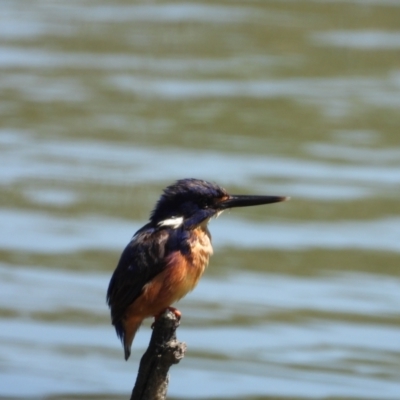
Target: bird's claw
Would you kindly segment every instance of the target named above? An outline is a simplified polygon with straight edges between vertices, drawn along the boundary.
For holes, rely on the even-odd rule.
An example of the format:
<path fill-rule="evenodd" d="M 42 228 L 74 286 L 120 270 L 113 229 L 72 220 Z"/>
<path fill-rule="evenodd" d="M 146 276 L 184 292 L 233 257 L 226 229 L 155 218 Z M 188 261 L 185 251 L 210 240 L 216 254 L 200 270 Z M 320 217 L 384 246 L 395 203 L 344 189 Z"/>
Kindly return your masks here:
<path fill-rule="evenodd" d="M 180 311 L 179 310 L 175 308 L 170 306 L 165 309 L 158 314 L 154 316 L 154 321 L 151 326 L 151 329 L 154 329 L 155 324 L 158 319 L 163 315 L 166 310 L 171 311 L 175 316 L 178 321 L 180 321 L 182 315 Z"/>

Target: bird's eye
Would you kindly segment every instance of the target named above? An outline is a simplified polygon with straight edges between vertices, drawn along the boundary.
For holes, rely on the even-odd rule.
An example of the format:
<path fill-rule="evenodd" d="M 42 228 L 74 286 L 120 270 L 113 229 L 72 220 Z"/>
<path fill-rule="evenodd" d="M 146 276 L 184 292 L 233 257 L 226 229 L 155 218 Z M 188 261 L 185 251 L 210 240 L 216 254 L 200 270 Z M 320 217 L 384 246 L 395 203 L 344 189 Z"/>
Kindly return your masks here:
<path fill-rule="evenodd" d="M 207 200 L 203 199 L 199 201 L 198 206 L 202 209 L 206 209 L 210 208 L 211 205 Z"/>
<path fill-rule="evenodd" d="M 203 203 L 202 201 L 201 207 L 204 209 L 208 209 L 209 207 L 209 203 L 204 201 Z"/>

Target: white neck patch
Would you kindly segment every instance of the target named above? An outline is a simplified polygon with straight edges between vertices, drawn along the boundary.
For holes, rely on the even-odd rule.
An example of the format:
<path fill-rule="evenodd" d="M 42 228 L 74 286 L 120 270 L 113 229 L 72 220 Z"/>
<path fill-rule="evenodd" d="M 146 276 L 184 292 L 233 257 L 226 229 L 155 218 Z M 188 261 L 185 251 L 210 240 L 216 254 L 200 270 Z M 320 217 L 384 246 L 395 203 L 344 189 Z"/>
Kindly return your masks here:
<path fill-rule="evenodd" d="M 174 228 L 172 229 L 176 229 L 179 227 L 183 224 L 184 218 L 182 217 L 171 217 L 171 218 L 161 221 L 158 224 L 158 226 L 168 226 Z"/>
<path fill-rule="evenodd" d="M 224 210 L 222 210 L 218 211 L 215 215 L 215 218 L 217 218 L 222 214 Z"/>

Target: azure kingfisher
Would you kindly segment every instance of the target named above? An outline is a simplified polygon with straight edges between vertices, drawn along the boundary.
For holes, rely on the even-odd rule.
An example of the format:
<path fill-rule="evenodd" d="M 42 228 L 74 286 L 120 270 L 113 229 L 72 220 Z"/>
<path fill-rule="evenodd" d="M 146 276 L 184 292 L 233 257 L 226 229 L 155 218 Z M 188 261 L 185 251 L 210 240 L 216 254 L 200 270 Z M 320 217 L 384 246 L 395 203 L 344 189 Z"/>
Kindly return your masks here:
<path fill-rule="evenodd" d="M 213 183 L 196 179 L 182 179 L 165 188 L 150 216 L 149 222 L 137 231 L 123 252 L 110 281 L 107 294 L 107 302 L 111 310 L 111 320 L 124 347 L 125 361 L 129 358 L 134 337 L 143 320 L 148 317 L 159 317 L 167 308 L 172 310 L 179 319 L 181 312 L 170 306 L 194 289 L 208 264 L 209 258 L 213 252 L 210 233 L 207 227 L 209 220 L 229 208 L 259 205 L 280 202 L 288 199 L 287 197 L 275 196 L 231 195 L 224 189 Z"/>

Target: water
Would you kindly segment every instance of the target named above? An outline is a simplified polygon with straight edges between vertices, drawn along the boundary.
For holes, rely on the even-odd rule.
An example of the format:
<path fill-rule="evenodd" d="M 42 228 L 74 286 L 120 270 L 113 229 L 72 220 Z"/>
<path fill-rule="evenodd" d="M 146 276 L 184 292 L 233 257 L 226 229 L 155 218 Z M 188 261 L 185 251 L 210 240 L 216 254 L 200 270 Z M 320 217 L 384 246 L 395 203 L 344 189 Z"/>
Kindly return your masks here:
<path fill-rule="evenodd" d="M 146 220 L 163 187 L 181 177 L 196 177 L 215 181 L 233 193 L 291 195 L 291 202 L 228 212 L 210 224 L 215 251 L 208 269 L 196 290 L 178 304 L 184 316 L 177 336 L 189 345 L 184 361 L 171 369 L 170 398 L 227 399 L 317 398 L 400 399 L 400 209 L 398 198 L 400 183 L 400 61 L 400 0 L 272 2 L 169 2 L 87 1 L 73 2 L 4 0 L 0 17 L 0 191 L 0 399 L 127 399 L 135 379 L 138 362 L 149 340 L 151 320 L 146 322 L 135 339 L 131 360 L 124 362 L 122 349 L 110 324 L 105 298 L 108 281 L 124 246 Z"/>

